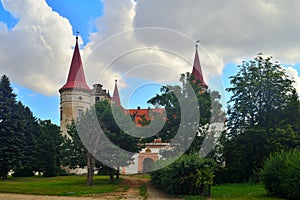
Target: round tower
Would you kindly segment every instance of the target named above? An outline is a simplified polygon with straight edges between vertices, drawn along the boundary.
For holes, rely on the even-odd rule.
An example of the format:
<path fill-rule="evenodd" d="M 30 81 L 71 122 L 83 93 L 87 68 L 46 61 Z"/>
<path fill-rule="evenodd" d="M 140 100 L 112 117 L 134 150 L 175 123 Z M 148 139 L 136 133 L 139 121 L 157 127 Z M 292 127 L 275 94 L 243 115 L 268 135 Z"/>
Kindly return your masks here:
<path fill-rule="evenodd" d="M 81 116 L 91 105 L 91 90 L 86 83 L 82 62 L 79 49 L 78 42 L 78 37 L 76 37 L 76 42 L 72 59 L 66 84 L 61 88 L 59 89 L 60 97 L 60 129 L 62 134 L 67 134 L 67 125 L 71 123 L 73 119 L 74 120 Z"/>

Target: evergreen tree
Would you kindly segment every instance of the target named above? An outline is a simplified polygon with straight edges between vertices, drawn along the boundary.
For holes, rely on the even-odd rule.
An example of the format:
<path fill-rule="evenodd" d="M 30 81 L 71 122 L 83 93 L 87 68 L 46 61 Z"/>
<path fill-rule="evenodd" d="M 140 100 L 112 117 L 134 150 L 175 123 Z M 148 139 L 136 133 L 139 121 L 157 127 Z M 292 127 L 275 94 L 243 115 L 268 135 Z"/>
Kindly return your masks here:
<path fill-rule="evenodd" d="M 24 134 L 24 137 L 22 143 L 21 142 L 22 147 L 23 157 L 21 158 L 20 159 L 23 165 L 16 169 L 13 175 L 14 176 L 34 176 L 33 171 L 37 171 L 37 158 L 38 152 L 37 141 L 37 137 L 39 132 L 38 127 L 39 129 L 37 120 L 33 115 L 31 111 L 28 107 L 25 107 L 21 102 L 17 102 L 17 106 L 20 118 L 18 126 L 20 131 L 21 129 Z"/>
<path fill-rule="evenodd" d="M 6 179 L 9 171 L 20 167 L 22 163 L 20 158 L 23 158 L 22 143 L 24 140 L 24 134 L 23 130 L 19 126 L 21 118 L 19 115 L 18 108 L 16 104 L 16 96 L 13 92 L 13 89 L 11 88 L 9 79 L 6 75 L 2 75 L 0 83 L 0 171 L 2 179 Z"/>
<path fill-rule="evenodd" d="M 60 166 L 61 166 L 61 161 L 63 156 L 62 151 L 63 137 L 60 133 L 60 129 L 57 125 L 53 124 L 52 124 L 50 120 L 40 120 L 39 123 L 39 133 L 37 137 L 37 144 L 38 148 L 37 155 L 37 161 L 36 165 L 37 171 L 42 172 L 44 176 L 49 177 L 60 175 L 63 172 Z"/>

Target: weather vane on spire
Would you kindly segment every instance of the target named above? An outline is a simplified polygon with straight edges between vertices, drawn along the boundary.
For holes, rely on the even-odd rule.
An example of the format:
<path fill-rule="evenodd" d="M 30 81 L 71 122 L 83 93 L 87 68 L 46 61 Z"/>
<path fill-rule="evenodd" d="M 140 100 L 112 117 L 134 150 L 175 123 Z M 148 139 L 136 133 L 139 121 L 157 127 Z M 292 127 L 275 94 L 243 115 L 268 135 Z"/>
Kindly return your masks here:
<path fill-rule="evenodd" d="M 195 44 L 196 48 L 198 48 L 198 44 L 200 43 L 200 40 L 197 40 L 196 42 L 196 46 Z"/>
<path fill-rule="evenodd" d="M 76 34 L 76 39 L 78 39 L 79 33 L 80 33 L 77 29 Z"/>

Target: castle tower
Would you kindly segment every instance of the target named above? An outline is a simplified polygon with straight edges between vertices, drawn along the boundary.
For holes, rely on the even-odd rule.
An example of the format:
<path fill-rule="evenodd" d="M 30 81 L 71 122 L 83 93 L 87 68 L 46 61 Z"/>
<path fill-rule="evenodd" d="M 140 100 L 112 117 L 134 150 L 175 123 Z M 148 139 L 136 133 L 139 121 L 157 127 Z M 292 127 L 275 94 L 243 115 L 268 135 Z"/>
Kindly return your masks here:
<path fill-rule="evenodd" d="M 91 105 L 93 105 L 100 101 L 102 101 L 106 100 L 110 101 L 111 97 L 110 98 L 109 90 L 107 93 L 105 89 L 103 89 L 103 85 L 101 84 L 95 84 L 94 83 L 93 88 L 91 91 Z"/>
<path fill-rule="evenodd" d="M 74 51 L 71 63 L 67 80 L 66 84 L 61 88 L 59 89 L 60 97 L 60 129 L 63 134 L 67 133 L 67 124 L 71 123 L 72 120 L 75 120 L 86 111 L 86 109 L 90 108 L 91 102 L 91 91 L 86 82 L 82 62 L 79 49 L 78 42 L 78 37 L 76 37 L 76 42 Z"/>
<path fill-rule="evenodd" d="M 111 99 L 114 104 L 119 106 L 122 107 L 121 105 L 120 98 L 117 85 L 117 80 L 115 80 L 115 86 L 112 99 Z"/>
<path fill-rule="evenodd" d="M 193 67 L 192 74 L 194 76 L 195 80 L 200 82 L 199 85 L 199 87 L 201 87 L 203 92 L 205 92 L 208 88 L 208 86 L 204 80 L 202 71 L 200 61 L 198 54 L 198 44 L 196 44 L 196 50 L 195 54 Z"/>

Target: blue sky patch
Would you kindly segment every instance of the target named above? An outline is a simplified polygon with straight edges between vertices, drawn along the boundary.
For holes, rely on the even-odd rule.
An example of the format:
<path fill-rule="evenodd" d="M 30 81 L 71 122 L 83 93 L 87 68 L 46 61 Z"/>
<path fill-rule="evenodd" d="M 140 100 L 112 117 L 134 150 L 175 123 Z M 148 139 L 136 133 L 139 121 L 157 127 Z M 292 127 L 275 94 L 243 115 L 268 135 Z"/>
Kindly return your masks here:
<path fill-rule="evenodd" d="M 18 19 L 12 15 L 7 11 L 4 8 L 1 1 L 0 2 L 0 21 L 6 24 L 8 29 L 9 30 L 10 30 L 18 23 Z"/>

